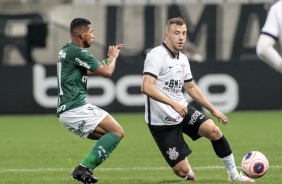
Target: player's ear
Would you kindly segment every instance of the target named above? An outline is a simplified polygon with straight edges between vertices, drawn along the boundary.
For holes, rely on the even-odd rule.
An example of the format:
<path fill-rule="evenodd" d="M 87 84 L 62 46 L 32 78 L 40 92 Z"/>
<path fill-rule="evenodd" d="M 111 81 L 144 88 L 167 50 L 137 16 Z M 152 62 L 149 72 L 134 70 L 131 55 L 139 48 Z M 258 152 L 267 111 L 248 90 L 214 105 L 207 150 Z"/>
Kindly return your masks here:
<path fill-rule="evenodd" d="M 166 38 L 168 36 L 168 32 L 166 31 L 164 35 Z"/>
<path fill-rule="evenodd" d="M 84 32 L 80 32 L 79 36 L 82 40 L 84 36 Z"/>

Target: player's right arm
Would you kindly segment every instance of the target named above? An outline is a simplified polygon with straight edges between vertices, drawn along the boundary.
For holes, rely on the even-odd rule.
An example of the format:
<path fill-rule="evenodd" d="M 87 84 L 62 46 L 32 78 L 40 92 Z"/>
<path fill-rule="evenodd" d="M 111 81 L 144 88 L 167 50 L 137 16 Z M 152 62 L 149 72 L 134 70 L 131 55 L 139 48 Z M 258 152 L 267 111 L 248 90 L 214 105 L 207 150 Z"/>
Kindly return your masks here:
<path fill-rule="evenodd" d="M 187 107 L 175 101 L 167 96 L 157 89 L 156 85 L 155 87 L 156 78 L 150 75 L 146 74 L 144 74 L 143 77 L 143 79 L 141 87 L 141 92 L 145 94 L 151 98 L 162 103 L 169 105 L 177 112 L 183 117 L 187 114 Z"/>

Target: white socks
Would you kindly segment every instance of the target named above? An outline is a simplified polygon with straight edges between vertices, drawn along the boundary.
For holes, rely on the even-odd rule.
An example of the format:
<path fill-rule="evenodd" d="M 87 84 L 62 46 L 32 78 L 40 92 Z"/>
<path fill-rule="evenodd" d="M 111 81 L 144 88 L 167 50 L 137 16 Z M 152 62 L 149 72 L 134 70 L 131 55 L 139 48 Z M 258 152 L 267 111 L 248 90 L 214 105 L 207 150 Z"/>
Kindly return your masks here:
<path fill-rule="evenodd" d="M 237 173 L 238 175 L 238 173 L 235 163 L 233 154 L 231 153 L 229 156 L 222 158 L 221 159 L 229 175 L 231 176 L 231 174 L 235 176 Z"/>

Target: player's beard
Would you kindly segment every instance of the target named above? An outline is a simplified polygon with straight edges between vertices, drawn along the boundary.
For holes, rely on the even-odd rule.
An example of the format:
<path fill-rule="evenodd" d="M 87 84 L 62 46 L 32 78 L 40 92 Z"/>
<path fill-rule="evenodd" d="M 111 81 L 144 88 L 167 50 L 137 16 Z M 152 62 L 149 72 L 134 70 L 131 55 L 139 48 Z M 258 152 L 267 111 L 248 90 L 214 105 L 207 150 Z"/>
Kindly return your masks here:
<path fill-rule="evenodd" d="M 88 40 L 84 40 L 83 42 L 84 48 L 89 48 L 91 45 L 92 44 L 86 41 Z"/>

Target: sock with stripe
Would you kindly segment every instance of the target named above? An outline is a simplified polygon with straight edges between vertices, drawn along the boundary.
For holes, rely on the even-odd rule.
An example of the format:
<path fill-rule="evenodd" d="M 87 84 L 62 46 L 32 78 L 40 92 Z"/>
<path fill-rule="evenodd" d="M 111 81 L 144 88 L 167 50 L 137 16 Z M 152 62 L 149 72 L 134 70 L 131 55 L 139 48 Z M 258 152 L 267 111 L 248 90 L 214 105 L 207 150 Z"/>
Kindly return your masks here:
<path fill-rule="evenodd" d="M 108 158 L 112 151 L 116 148 L 120 141 L 120 139 L 116 134 L 112 133 L 108 133 L 104 135 L 96 142 L 96 143 L 90 152 L 86 157 L 81 163 L 81 165 L 85 166 L 93 170 Z"/>

